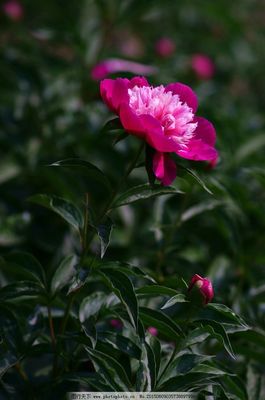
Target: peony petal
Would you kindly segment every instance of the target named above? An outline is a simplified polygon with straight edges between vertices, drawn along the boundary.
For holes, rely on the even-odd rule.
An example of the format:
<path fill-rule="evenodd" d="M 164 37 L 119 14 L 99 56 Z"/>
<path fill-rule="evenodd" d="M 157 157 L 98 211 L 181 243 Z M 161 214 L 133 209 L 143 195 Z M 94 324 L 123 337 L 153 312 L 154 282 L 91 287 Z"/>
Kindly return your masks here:
<path fill-rule="evenodd" d="M 146 86 L 150 86 L 148 82 L 145 77 L 135 77 L 130 80 L 129 87 L 132 88 L 135 86 L 141 87 Z"/>
<path fill-rule="evenodd" d="M 100 82 L 100 93 L 102 98 L 105 103 L 111 110 L 115 112 L 115 111 L 112 105 L 112 96 L 114 83 L 115 81 L 111 79 L 105 79 Z"/>
<path fill-rule="evenodd" d="M 132 110 L 128 104 L 124 103 L 120 106 L 120 112 L 119 114 L 121 122 L 125 130 L 143 139 L 145 139 L 146 134 L 145 133 L 145 129 L 143 125 L 142 126 L 141 118 L 136 115 Z"/>
<path fill-rule="evenodd" d="M 124 78 L 118 78 L 113 82 L 115 82 L 113 88 L 112 97 L 112 101 L 113 107 L 118 113 L 121 104 L 124 103 L 129 103 L 128 86 L 130 81 L 128 79 Z"/>
<path fill-rule="evenodd" d="M 176 153 L 180 156 L 184 158 L 199 161 L 206 161 L 215 159 L 218 155 L 218 154 L 215 148 L 206 143 L 205 143 L 201 140 L 192 139 L 188 144 L 188 148 L 179 150 Z"/>
<path fill-rule="evenodd" d="M 100 84 L 100 92 L 102 97 L 104 101 L 107 105 L 113 112 L 118 113 L 121 103 L 128 103 L 129 101 L 128 88 L 129 80 L 124 78 L 118 78 L 114 80 L 110 79 L 104 79 Z"/>
<path fill-rule="evenodd" d="M 128 104 L 124 103 L 120 107 L 120 112 L 119 114 L 121 122 L 125 130 L 143 139 L 152 147 L 156 150 L 163 152 L 175 152 L 180 148 L 169 136 L 165 136 L 160 123 L 154 118 L 150 115 L 145 114 L 138 116 L 136 115 Z"/>
<path fill-rule="evenodd" d="M 169 185 L 173 182 L 176 177 L 177 171 L 175 162 L 171 159 L 167 153 L 157 152 L 156 152 L 153 158 L 153 171 L 157 179 L 161 181 L 164 186 L 168 186 Z"/>
<path fill-rule="evenodd" d="M 197 96 L 192 89 L 188 86 L 184 84 L 178 82 L 176 83 L 172 83 L 166 86 L 165 91 L 170 91 L 174 94 L 178 95 L 182 103 L 186 103 L 193 111 L 193 113 L 196 113 L 198 106 L 198 101 Z"/>
<path fill-rule="evenodd" d="M 202 117 L 195 117 L 193 121 L 193 122 L 197 122 L 197 127 L 195 131 L 195 135 L 194 138 L 196 139 L 200 139 L 205 143 L 209 144 L 210 146 L 214 146 L 216 139 L 216 133 L 214 128 L 212 124 L 206 119 Z"/>

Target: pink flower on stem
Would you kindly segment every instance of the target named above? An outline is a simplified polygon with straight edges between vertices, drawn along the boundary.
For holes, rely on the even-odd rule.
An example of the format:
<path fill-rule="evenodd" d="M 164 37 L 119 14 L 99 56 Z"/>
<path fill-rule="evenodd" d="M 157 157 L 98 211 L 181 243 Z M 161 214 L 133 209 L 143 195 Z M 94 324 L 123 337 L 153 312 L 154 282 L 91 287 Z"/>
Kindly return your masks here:
<path fill-rule="evenodd" d="M 157 328 L 151 326 L 147 328 L 147 331 L 153 336 L 157 336 L 158 335 L 158 331 Z"/>
<path fill-rule="evenodd" d="M 173 55 L 175 51 L 176 47 L 174 41 L 171 39 L 167 37 L 162 37 L 164 38 L 161 38 L 156 42 L 155 47 L 156 52 L 160 57 L 167 58 Z"/>
<path fill-rule="evenodd" d="M 94 80 L 100 80 L 106 78 L 110 74 L 121 72 L 129 72 L 133 74 L 147 75 L 151 75 L 156 73 L 158 69 L 152 66 L 142 64 L 135 62 L 122 59 L 106 59 L 93 67 L 91 73 L 91 78 Z"/>
<path fill-rule="evenodd" d="M 156 178 L 161 181 L 163 185 L 170 185 L 175 178 L 177 173 L 175 162 L 170 157 L 170 153 L 174 153 L 183 158 L 200 161 L 205 160 L 209 161 L 217 158 L 217 152 L 214 147 L 216 138 L 215 130 L 212 124 L 204 118 L 195 116 L 198 104 L 197 97 L 190 87 L 181 83 L 172 83 L 164 87 L 163 85 L 156 87 L 150 86 L 145 77 L 135 77 L 131 80 L 120 78 L 103 80 L 100 85 L 100 89 L 103 100 L 112 111 L 118 115 L 125 130 L 143 140 L 155 150 L 152 161 L 153 171 Z"/>
<path fill-rule="evenodd" d="M 7 16 L 12 20 L 16 22 L 17 22 L 23 18 L 23 8 L 21 4 L 17 1 L 15 0 L 11 0 L 6 2 L 3 4 L 3 10 L 6 15 Z"/>
<path fill-rule="evenodd" d="M 202 54 L 196 54 L 192 57 L 191 62 L 191 66 L 193 70 L 199 79 L 206 79 L 204 80 L 210 79 L 214 76 L 215 70 L 215 66 L 212 60 L 209 56 Z"/>
<path fill-rule="evenodd" d="M 212 299 L 214 296 L 214 292 L 212 284 L 210 280 L 206 278 L 204 278 L 197 274 L 195 274 L 192 278 L 190 283 L 189 286 L 188 291 L 190 291 L 192 290 L 194 286 L 198 288 L 200 290 L 199 291 L 203 297 L 203 301 L 205 305 L 209 303 Z"/>
<path fill-rule="evenodd" d="M 110 325 L 115 329 L 122 329 L 123 325 L 122 321 L 118 319 L 111 319 L 110 321 Z"/>

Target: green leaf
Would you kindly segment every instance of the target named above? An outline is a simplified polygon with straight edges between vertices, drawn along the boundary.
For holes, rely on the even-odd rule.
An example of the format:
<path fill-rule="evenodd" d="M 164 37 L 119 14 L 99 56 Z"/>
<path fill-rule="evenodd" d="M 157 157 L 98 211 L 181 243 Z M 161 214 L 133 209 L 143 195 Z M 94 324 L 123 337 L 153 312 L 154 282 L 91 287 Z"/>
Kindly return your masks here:
<path fill-rule="evenodd" d="M 156 283 L 154 279 L 150 276 L 146 274 L 147 273 L 140 268 L 140 267 L 132 265 L 131 264 L 117 261 L 105 262 L 106 261 L 101 261 L 97 264 L 98 268 L 103 268 L 101 267 L 107 268 L 114 269 L 123 273 L 130 276 L 134 276 L 146 279 L 154 283 Z"/>
<path fill-rule="evenodd" d="M 160 333 L 172 340 L 176 341 L 182 333 L 181 329 L 178 326 L 172 319 L 160 311 L 156 310 L 153 310 L 145 307 L 141 307 L 140 310 L 139 314 L 141 319 L 146 326 L 153 326 L 157 328 L 159 332 Z"/>
<path fill-rule="evenodd" d="M 156 380 L 156 369 L 155 356 L 151 347 L 144 341 L 142 344 L 142 349 L 139 367 L 137 371 L 136 382 L 136 391 L 146 391 L 150 392 L 154 388 Z"/>
<path fill-rule="evenodd" d="M 170 186 L 166 187 L 157 184 L 155 185 L 144 184 L 129 189 L 125 192 L 118 196 L 113 203 L 112 208 L 118 207 L 138 201 L 161 195 L 175 194 L 184 194 L 180 190 Z"/>
<path fill-rule="evenodd" d="M 159 379 L 159 386 L 163 385 L 167 381 L 177 375 L 184 375 L 188 373 L 193 372 L 194 367 L 204 362 L 212 359 L 212 356 L 203 355 L 197 354 L 183 353 L 185 354 L 178 354 L 163 371 Z"/>
<path fill-rule="evenodd" d="M 195 344 L 201 343 L 207 339 L 210 335 L 210 333 L 205 331 L 206 330 L 202 327 L 197 327 L 199 328 L 195 328 L 193 331 L 189 332 L 188 336 L 186 337 L 185 342 L 186 346 L 189 347 Z"/>
<path fill-rule="evenodd" d="M 96 320 L 94 316 L 90 316 L 92 317 L 89 317 L 82 322 L 82 327 L 85 334 L 91 341 L 92 347 L 95 348 L 97 343 L 97 335 L 96 324 Z"/>
<path fill-rule="evenodd" d="M 99 333 L 98 337 L 104 342 L 111 344 L 114 348 L 119 350 L 125 354 L 129 355 L 131 357 L 139 360 L 141 356 L 141 351 L 140 347 L 135 344 L 132 340 L 120 334 L 115 334 L 111 332 L 102 332 L 104 333 Z"/>
<path fill-rule="evenodd" d="M 221 324 L 215 321 L 209 320 L 201 320 L 200 323 L 202 323 L 204 328 L 206 332 L 209 332 L 211 336 L 218 340 L 219 343 L 222 344 L 230 356 L 235 359 L 235 356 L 229 339 L 227 334 L 225 330 Z"/>
<path fill-rule="evenodd" d="M 209 201 L 205 201 L 189 208 L 187 209 L 182 213 L 180 218 L 181 222 L 185 222 L 198 215 L 199 215 L 204 212 L 212 210 L 219 206 L 223 205 L 225 203 L 222 201 L 215 200 L 211 200 Z"/>
<path fill-rule="evenodd" d="M 31 279 L 35 280 L 43 284 L 45 283 L 45 274 L 44 270 L 42 266 L 34 256 L 29 253 L 23 252 L 13 252 L 4 256 L 3 263 L 0 259 L 1 269 L 7 272 L 8 276 L 14 276 L 14 278 L 19 279 Z"/>
<path fill-rule="evenodd" d="M 100 272 L 106 277 L 112 288 L 114 292 L 124 305 L 130 318 L 132 324 L 136 329 L 138 325 L 138 304 L 135 292 L 134 293 L 134 288 L 129 278 L 122 272 L 109 268 L 101 268 Z"/>
<path fill-rule="evenodd" d="M 199 184 L 205 191 L 212 195 L 214 194 L 211 191 L 206 185 L 197 173 L 197 171 L 196 173 L 193 169 L 182 167 L 184 166 L 179 166 L 182 168 L 186 170 L 188 174 L 190 174 Z"/>
<path fill-rule="evenodd" d="M 16 365 L 17 362 L 19 361 L 17 357 L 10 352 L 8 350 L 5 354 L 1 354 L 0 361 L 0 377 L 1 377 L 11 368 Z"/>
<path fill-rule="evenodd" d="M 207 306 L 208 309 L 212 309 L 214 310 L 218 313 L 225 316 L 227 319 L 231 320 L 232 323 L 238 325 L 245 327 L 246 329 L 250 328 L 248 326 L 240 316 L 236 315 L 236 313 L 228 307 L 222 304 L 213 303 L 209 303 Z"/>
<path fill-rule="evenodd" d="M 103 126 L 102 130 L 103 132 L 108 131 L 124 129 L 122 125 L 119 117 L 115 117 L 107 121 L 105 125 Z"/>
<path fill-rule="evenodd" d="M 177 376 L 170 379 L 165 382 L 157 388 L 156 387 L 156 391 L 177 391 L 175 392 L 182 391 L 189 391 L 189 395 L 192 396 L 193 394 L 190 390 L 194 390 L 195 384 L 197 387 L 201 387 L 205 388 L 211 381 L 210 377 L 206 376 L 202 373 L 192 373 L 192 372 L 185 375 L 183 375 Z M 197 400 L 198 395 L 194 392 L 194 400 Z"/>
<path fill-rule="evenodd" d="M 170 307 L 176 304 L 176 303 L 189 302 L 186 299 L 184 294 L 178 294 L 168 300 L 161 308 L 161 309 L 165 309 Z"/>
<path fill-rule="evenodd" d="M 98 167 L 87 161 L 81 159 L 75 158 L 68 158 L 70 159 L 61 160 L 51 164 L 50 166 L 54 167 L 58 167 L 77 168 L 81 168 L 85 171 L 86 175 L 90 178 L 92 178 L 98 181 L 105 186 L 108 190 L 110 192 L 112 191 L 112 187 L 111 184 L 106 176 Z"/>
<path fill-rule="evenodd" d="M 178 295 L 178 292 L 175 290 L 171 288 L 165 287 L 167 286 L 153 285 L 147 285 L 149 286 L 144 286 L 136 290 L 137 295 L 145 295 L 149 296 L 149 295 L 153 296 L 154 295 L 161 296 L 165 295 L 169 296 L 173 296 Z"/>
<path fill-rule="evenodd" d="M 52 294 L 54 294 L 60 290 L 65 286 L 70 283 L 72 279 L 76 272 L 76 268 L 78 261 L 78 257 L 75 255 L 70 255 L 68 256 L 62 260 L 59 266 L 56 270 L 53 276 L 51 283 L 51 290 Z"/>
<path fill-rule="evenodd" d="M 150 347 L 151 347 L 154 354 L 156 367 L 156 376 L 158 376 L 161 362 L 161 347 L 160 342 L 155 336 L 151 336 L 149 340 L 150 340 L 149 343 Z"/>
<path fill-rule="evenodd" d="M 83 299 L 80 305 L 79 310 L 79 318 L 82 324 L 86 319 L 87 319 L 97 314 L 100 310 L 104 304 L 106 304 L 107 295 L 103 292 L 95 292 L 88 296 Z"/>
<path fill-rule="evenodd" d="M 107 383 L 108 383 L 118 391 L 130 391 L 131 384 L 130 383 L 127 375 L 123 368 L 115 359 L 108 355 L 99 351 L 95 350 L 85 347 L 86 350 L 95 367 L 97 372 L 99 372 L 104 378 Z"/>
<path fill-rule="evenodd" d="M 62 198 L 55 196 L 43 194 L 36 194 L 38 195 L 31 196 L 28 200 L 31 202 L 38 204 L 51 210 L 62 217 L 66 221 L 76 229 L 78 230 L 82 229 L 83 225 L 83 216 L 81 212 L 75 205 L 68 201 Z"/>
<path fill-rule="evenodd" d="M 101 224 L 97 226 L 97 232 L 100 239 L 101 249 L 101 259 L 103 258 L 106 251 L 109 245 L 112 231 L 114 225 L 112 221 L 108 216 Z"/>
<path fill-rule="evenodd" d="M 13 300 L 23 296 L 38 296 L 42 294 L 44 294 L 43 288 L 40 284 L 36 282 L 26 281 L 22 281 L 14 283 L 13 283 L 6 286 L 0 289 L 0 297 L 1 301 L 9 300 Z"/>

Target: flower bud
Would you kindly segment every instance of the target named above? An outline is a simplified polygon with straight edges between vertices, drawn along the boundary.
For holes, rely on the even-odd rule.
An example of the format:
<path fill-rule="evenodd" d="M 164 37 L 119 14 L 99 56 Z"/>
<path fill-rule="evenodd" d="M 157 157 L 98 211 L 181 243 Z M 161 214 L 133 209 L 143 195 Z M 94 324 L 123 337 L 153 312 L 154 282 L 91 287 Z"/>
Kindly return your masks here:
<path fill-rule="evenodd" d="M 110 325 L 115 329 L 119 330 L 122 329 L 123 325 L 122 321 L 118 319 L 111 319 L 110 321 Z"/>
<path fill-rule="evenodd" d="M 151 326 L 147 328 L 147 332 L 148 331 L 150 335 L 155 336 L 159 335 L 158 334 L 158 332 L 157 328 Z"/>
<path fill-rule="evenodd" d="M 16 0 L 9 0 L 4 3 L 2 7 L 4 12 L 6 15 L 8 17 L 15 22 L 16 22 L 20 21 L 23 17 L 24 12 L 23 9 L 22 5 Z"/>
<path fill-rule="evenodd" d="M 191 66 L 195 74 L 196 74 L 199 79 L 205 80 L 213 78 L 213 77 L 215 73 L 215 66 L 211 58 L 208 56 L 204 54 L 194 54 L 191 60 Z"/>
<path fill-rule="evenodd" d="M 160 57 L 167 58 L 173 55 L 175 51 L 176 47 L 174 41 L 170 38 L 166 37 L 162 37 L 156 42 L 155 47 L 156 52 Z"/>
<path fill-rule="evenodd" d="M 192 288 L 196 287 L 199 291 L 199 292 L 203 297 L 203 304 L 205 305 L 209 303 L 212 299 L 214 296 L 214 292 L 211 281 L 209 279 L 201 277 L 200 275 L 196 274 L 192 277 L 192 278 L 189 285 L 188 291 L 195 290 Z"/>

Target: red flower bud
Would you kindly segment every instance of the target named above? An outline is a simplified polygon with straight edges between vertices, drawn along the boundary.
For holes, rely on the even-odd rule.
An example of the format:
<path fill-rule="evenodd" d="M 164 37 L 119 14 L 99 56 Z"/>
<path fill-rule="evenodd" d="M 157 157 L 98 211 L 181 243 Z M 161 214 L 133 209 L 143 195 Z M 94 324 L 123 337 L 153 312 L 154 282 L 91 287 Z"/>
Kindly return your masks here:
<path fill-rule="evenodd" d="M 147 328 L 147 331 L 151 334 L 149 335 L 156 336 L 158 335 L 158 331 L 157 328 L 151 326 Z"/>
<path fill-rule="evenodd" d="M 212 299 L 214 296 L 214 292 L 211 281 L 209 279 L 201 277 L 200 275 L 196 274 L 192 277 L 192 278 L 189 285 L 188 291 L 191 291 L 195 285 L 198 288 L 203 297 L 203 299 L 204 305 L 208 304 Z"/>

